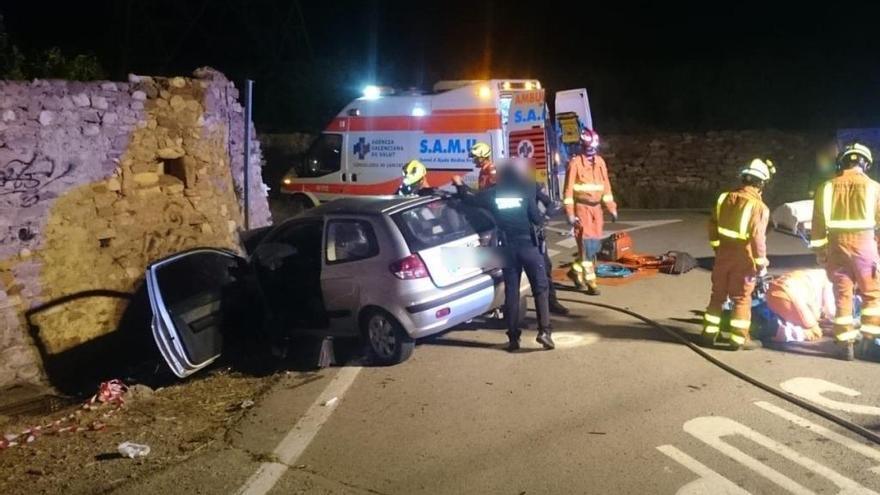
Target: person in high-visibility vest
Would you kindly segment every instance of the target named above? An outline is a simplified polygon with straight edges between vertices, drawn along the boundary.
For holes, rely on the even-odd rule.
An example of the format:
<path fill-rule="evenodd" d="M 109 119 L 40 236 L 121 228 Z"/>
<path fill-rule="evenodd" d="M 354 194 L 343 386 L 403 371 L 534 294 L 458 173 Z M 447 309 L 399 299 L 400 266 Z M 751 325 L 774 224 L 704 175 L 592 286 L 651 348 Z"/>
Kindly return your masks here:
<path fill-rule="evenodd" d="M 603 232 L 603 207 L 609 211 L 613 221 L 617 221 L 617 208 L 612 192 L 606 164 L 602 157 L 598 155 L 599 138 L 597 133 L 590 129 L 584 129 L 581 134 L 580 151 L 572 156 L 566 170 L 563 192 L 563 202 L 569 222 L 573 227 L 574 235 L 578 244 L 578 258 L 574 261 L 568 274 L 578 289 L 586 290 L 588 295 L 599 295 L 595 269 L 595 260 L 600 249 Z"/>
<path fill-rule="evenodd" d="M 715 251 L 715 259 L 712 275 L 712 289 L 709 303 L 704 315 L 703 339 L 706 344 L 727 343 L 733 349 L 751 349 L 757 346 L 750 340 L 751 312 L 751 299 L 758 277 L 764 275 L 769 264 L 766 254 L 766 234 L 769 218 L 769 209 L 762 199 L 762 191 L 776 170 L 769 160 L 754 159 L 741 173 L 742 184 L 738 188 L 720 195 L 711 216 L 708 227 L 710 244 Z M 729 297 L 733 304 L 729 328 L 722 328 L 722 308 Z"/>
<path fill-rule="evenodd" d="M 430 187 L 427 182 L 427 168 L 423 163 L 417 160 L 411 160 L 402 168 L 402 179 L 396 194 L 403 196 L 417 195 L 420 189 Z"/>
<path fill-rule="evenodd" d="M 869 338 L 880 337 L 880 285 L 877 280 L 880 257 L 875 239 L 875 229 L 880 218 L 880 185 L 865 174 L 873 162 L 872 154 L 869 148 L 859 143 L 853 143 L 845 148 L 837 160 L 838 176 L 820 185 L 815 194 L 810 246 L 815 250 L 820 265 L 824 265 L 834 288 L 836 311 L 833 327 L 835 338 L 841 347 L 841 359 L 854 360 L 853 344 L 860 334 L 855 328 L 853 313 L 853 296 L 856 286 L 863 298 L 860 333 Z"/>
<path fill-rule="evenodd" d="M 495 185 L 497 181 L 497 173 L 496 168 L 492 159 L 492 150 L 489 144 L 482 142 L 477 142 L 469 149 L 469 155 L 475 165 L 479 168 L 478 183 L 478 190 L 484 190 Z"/>

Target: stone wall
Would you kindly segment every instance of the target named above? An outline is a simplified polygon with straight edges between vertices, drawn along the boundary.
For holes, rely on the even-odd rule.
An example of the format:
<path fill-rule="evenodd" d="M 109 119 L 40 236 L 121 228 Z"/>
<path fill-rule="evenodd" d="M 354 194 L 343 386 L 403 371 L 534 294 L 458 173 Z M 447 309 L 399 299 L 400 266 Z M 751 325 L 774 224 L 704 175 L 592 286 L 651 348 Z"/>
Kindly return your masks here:
<path fill-rule="evenodd" d="M 210 69 L 199 69 L 192 78 L 159 78 L 131 76 L 128 82 L 0 81 L 0 385 L 18 381 L 37 381 L 44 377 L 44 361 L 117 331 L 130 296 L 141 284 L 146 264 L 172 253 L 201 245 L 238 249 L 243 207 L 243 115 L 236 88 L 223 75 Z M 261 151 L 256 141 L 250 161 L 250 204 L 252 228 L 270 223 L 265 187 L 260 177 Z"/>

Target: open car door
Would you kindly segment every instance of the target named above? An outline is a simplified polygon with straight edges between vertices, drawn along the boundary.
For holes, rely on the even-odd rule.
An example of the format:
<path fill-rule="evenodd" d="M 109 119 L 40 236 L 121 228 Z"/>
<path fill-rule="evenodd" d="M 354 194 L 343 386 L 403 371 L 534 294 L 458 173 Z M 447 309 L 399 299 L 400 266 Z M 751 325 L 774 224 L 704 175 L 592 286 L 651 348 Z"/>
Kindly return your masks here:
<path fill-rule="evenodd" d="M 174 374 L 182 379 L 209 365 L 221 355 L 225 326 L 232 309 L 231 304 L 236 298 L 230 296 L 238 292 L 240 282 L 236 276 L 245 261 L 231 252 L 206 248 L 200 248 L 174 255 L 149 265 L 146 271 L 146 283 L 153 314 L 152 333 L 162 356 Z"/>

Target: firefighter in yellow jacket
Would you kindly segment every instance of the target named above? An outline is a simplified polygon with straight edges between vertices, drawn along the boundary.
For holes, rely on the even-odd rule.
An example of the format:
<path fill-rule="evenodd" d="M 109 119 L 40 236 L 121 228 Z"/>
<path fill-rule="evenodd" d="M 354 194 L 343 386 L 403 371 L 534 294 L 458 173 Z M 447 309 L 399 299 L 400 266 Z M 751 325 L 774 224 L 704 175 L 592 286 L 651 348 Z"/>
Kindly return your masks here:
<path fill-rule="evenodd" d="M 869 338 L 880 337 L 880 286 L 878 282 L 878 265 L 880 258 L 875 237 L 875 229 L 880 218 L 880 185 L 865 174 L 873 162 L 871 151 L 864 145 L 855 143 L 846 147 L 837 160 L 838 176 L 818 186 L 815 196 L 810 245 L 816 251 L 819 262 L 824 265 L 834 288 L 836 311 L 833 327 L 836 341 L 841 345 L 841 357 L 846 360 L 854 359 L 853 345 L 860 332 L 854 328 L 853 303 L 854 291 L 857 287 L 863 298 L 860 333 Z"/>
<path fill-rule="evenodd" d="M 575 283 L 578 289 L 586 289 L 588 295 L 599 295 L 595 271 L 595 259 L 600 249 L 603 232 L 603 207 L 608 210 L 613 220 L 617 220 L 617 208 L 612 192 L 606 164 L 603 159 L 597 152 L 599 141 L 598 133 L 590 129 L 584 129 L 581 134 L 581 152 L 574 155 L 569 161 L 564 181 L 563 202 L 568 219 L 573 228 L 578 245 L 578 257 L 572 265 L 569 276 Z"/>
<path fill-rule="evenodd" d="M 756 159 L 741 171 L 742 185 L 735 190 L 723 193 L 719 196 L 708 226 L 710 242 L 716 253 L 712 277 L 712 290 L 709 304 L 704 315 L 703 340 L 710 345 L 719 340 L 730 345 L 733 350 L 754 348 L 749 333 L 751 322 L 751 298 L 758 277 L 764 274 L 769 263 L 766 256 L 766 233 L 769 217 L 769 210 L 762 199 L 762 190 L 774 173 L 773 162 Z M 729 296 L 733 305 L 729 328 L 722 328 L 722 307 Z"/>

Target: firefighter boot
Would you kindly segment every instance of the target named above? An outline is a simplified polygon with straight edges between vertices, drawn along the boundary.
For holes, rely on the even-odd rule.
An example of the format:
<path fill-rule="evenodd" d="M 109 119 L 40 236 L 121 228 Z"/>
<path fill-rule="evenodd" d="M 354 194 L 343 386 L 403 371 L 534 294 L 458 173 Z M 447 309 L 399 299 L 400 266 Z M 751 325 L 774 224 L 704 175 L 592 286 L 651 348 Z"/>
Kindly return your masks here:
<path fill-rule="evenodd" d="M 555 344 L 552 339 L 551 333 L 551 329 L 549 328 L 539 330 L 536 340 L 539 343 L 547 350 L 551 350 L 555 348 Z"/>
<path fill-rule="evenodd" d="M 597 282 L 594 280 L 587 282 L 587 286 L 586 293 L 591 296 L 597 296 L 601 295 L 601 291 L 599 290 Z"/>
<path fill-rule="evenodd" d="M 575 262 L 572 266 L 572 268 L 568 271 L 567 276 L 574 282 L 575 286 L 579 290 L 585 290 L 587 287 L 587 283 L 583 269 L 584 268 L 577 263 L 579 262 Z"/>
<path fill-rule="evenodd" d="M 844 341 L 839 343 L 841 347 L 840 352 L 840 359 L 847 361 L 853 361 L 855 358 L 854 345 L 853 341 Z"/>

